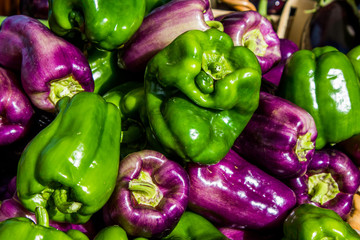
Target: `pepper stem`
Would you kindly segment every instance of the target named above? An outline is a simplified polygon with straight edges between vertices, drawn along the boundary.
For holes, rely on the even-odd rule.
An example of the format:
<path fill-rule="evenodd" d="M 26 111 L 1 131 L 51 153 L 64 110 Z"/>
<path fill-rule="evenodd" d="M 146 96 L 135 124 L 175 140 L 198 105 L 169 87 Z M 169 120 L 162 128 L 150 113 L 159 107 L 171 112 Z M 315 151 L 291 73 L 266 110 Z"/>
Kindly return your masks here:
<path fill-rule="evenodd" d="M 71 74 L 70 76 L 55 80 L 51 82 L 50 83 L 50 87 L 49 98 L 51 102 L 55 105 L 60 99 L 66 96 L 67 96 L 71 97 L 79 92 L 84 91 L 84 90 L 77 80 L 75 80 Z"/>
<path fill-rule="evenodd" d="M 306 156 L 309 151 L 314 149 L 315 147 L 314 143 L 311 140 L 311 133 L 309 132 L 305 133 L 307 134 L 298 137 L 295 148 L 295 154 L 296 154 L 298 159 L 300 162 L 307 161 L 307 160 Z"/>
<path fill-rule="evenodd" d="M 206 23 L 210 28 L 214 28 L 222 32 L 224 31 L 224 27 L 222 23 L 220 21 L 216 21 L 214 20 L 212 21 L 206 21 Z"/>
<path fill-rule="evenodd" d="M 223 78 L 228 74 L 234 71 L 232 67 L 226 59 L 223 54 L 221 54 L 214 52 L 204 52 L 202 56 L 202 70 L 215 80 L 219 80 Z"/>
<path fill-rule="evenodd" d="M 264 39 L 264 37 L 261 32 L 260 29 L 255 29 L 245 33 L 242 39 L 242 45 L 246 47 L 252 51 L 256 56 L 264 56 L 268 47 L 268 45 Z"/>
<path fill-rule="evenodd" d="M 153 207 L 155 207 L 159 204 L 163 197 L 162 193 L 156 184 L 154 184 L 151 177 L 149 173 L 142 171 L 140 171 L 139 177 L 136 179 L 132 179 L 129 183 L 128 189 L 132 191 L 132 193 L 138 204 L 141 204 Z"/>
<path fill-rule="evenodd" d="M 42 226 L 45 227 L 49 227 L 49 216 L 47 211 L 46 208 L 45 208 L 41 206 L 37 206 L 35 210 L 35 215 L 37 224 Z"/>
<path fill-rule="evenodd" d="M 338 185 L 331 175 L 330 173 L 319 173 L 321 174 L 316 174 L 309 177 L 308 182 L 308 194 L 312 197 L 310 201 L 316 202 L 321 204 L 321 205 L 332 199 L 340 192 L 339 189 Z"/>
<path fill-rule="evenodd" d="M 68 214 L 77 212 L 82 206 L 82 204 L 78 202 L 72 201 L 68 201 L 68 199 L 69 191 L 66 189 L 56 189 L 52 195 L 54 202 L 55 205 L 58 210 L 63 213 Z"/>

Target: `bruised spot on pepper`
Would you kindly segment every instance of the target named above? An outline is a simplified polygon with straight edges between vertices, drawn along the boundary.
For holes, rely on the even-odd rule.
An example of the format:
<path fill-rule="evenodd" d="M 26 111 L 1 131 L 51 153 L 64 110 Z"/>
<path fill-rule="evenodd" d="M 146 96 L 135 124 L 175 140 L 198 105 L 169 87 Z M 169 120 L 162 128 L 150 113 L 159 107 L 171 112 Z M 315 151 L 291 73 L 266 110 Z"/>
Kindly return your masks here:
<path fill-rule="evenodd" d="M 84 90 L 78 81 L 76 81 L 72 75 L 70 75 L 63 78 L 54 80 L 50 82 L 50 87 L 49 98 L 51 102 L 55 105 L 62 98 L 66 96 L 72 97 L 73 96 L 78 93 L 84 91 Z"/>

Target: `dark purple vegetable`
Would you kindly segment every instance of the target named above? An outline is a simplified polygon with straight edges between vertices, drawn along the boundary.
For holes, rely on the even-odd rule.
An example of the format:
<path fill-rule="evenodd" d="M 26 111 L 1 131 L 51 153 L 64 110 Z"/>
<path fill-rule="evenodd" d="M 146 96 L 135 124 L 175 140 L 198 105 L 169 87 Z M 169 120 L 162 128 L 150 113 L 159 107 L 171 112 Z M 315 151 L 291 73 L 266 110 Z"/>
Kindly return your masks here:
<path fill-rule="evenodd" d="M 127 233 L 133 236 L 148 237 L 160 237 L 166 235 L 175 227 L 186 208 L 188 203 L 189 181 L 187 173 L 178 163 L 168 159 L 160 153 L 152 150 L 143 150 L 128 155 L 120 161 L 119 173 L 116 187 L 112 196 L 104 208 L 104 219 L 107 224 L 117 224 L 124 228 Z"/>
<path fill-rule="evenodd" d="M 334 149 L 325 149 L 316 151 L 305 175 L 301 177 L 292 179 L 287 182 L 288 186 L 293 189 L 297 197 L 297 204 L 311 203 L 317 206 L 334 210 L 337 213 L 345 220 L 352 207 L 352 199 L 360 184 L 360 171 L 346 154 Z"/>
<path fill-rule="evenodd" d="M 190 180 L 189 203 L 189 209 L 203 216 L 221 227 L 230 227 L 244 229 L 266 229 L 278 227 L 280 226 L 289 212 L 296 205 L 296 198 L 294 192 L 282 182 L 264 172 L 238 155 L 235 151 L 230 150 L 226 156 L 218 163 L 213 165 L 201 165 L 193 163 L 188 165 L 188 171 Z"/>
<path fill-rule="evenodd" d="M 0 146 L 8 145 L 24 137 L 28 131 L 31 125 L 31 121 L 34 111 L 30 101 L 22 90 L 16 75 L 12 72 L 0 66 L 0 113 L 1 111 L 0 120 Z"/>
<path fill-rule="evenodd" d="M 285 39 L 280 39 L 280 44 L 281 60 L 274 66 L 268 71 L 262 75 L 262 79 L 267 81 L 275 85 L 276 86 L 278 86 L 281 79 L 282 74 L 287 60 L 293 53 L 299 50 L 298 46 L 293 42 L 291 40 Z"/>
<path fill-rule="evenodd" d="M 218 229 L 222 232 L 225 236 L 231 240 L 277 240 L 281 239 L 282 233 L 282 228 L 276 229 L 272 229 L 268 231 L 259 231 L 240 229 L 223 227 Z"/>
<path fill-rule="evenodd" d="M 48 0 L 20 0 L 19 9 L 21 14 L 40 19 L 46 19 L 47 21 L 48 17 L 49 5 Z"/>
<path fill-rule="evenodd" d="M 268 19 L 256 11 L 246 11 L 242 12 L 236 12 L 221 16 L 215 19 L 222 23 L 224 28 L 224 32 L 228 34 L 233 40 L 235 46 L 244 46 L 250 49 L 257 57 L 263 73 L 267 71 L 276 63 L 281 60 L 280 45 L 280 40 L 271 23 Z"/>
<path fill-rule="evenodd" d="M 1 25 L 0 34 L 0 64 L 6 67 L 20 72 L 21 84 L 25 92 L 36 107 L 42 110 L 49 111 L 54 111 L 56 102 L 61 98 L 65 96 L 72 96 L 81 91 L 88 91 L 92 92 L 94 89 L 94 82 L 89 64 L 81 51 L 73 45 L 52 33 L 48 28 L 36 19 L 22 15 L 15 15 L 6 18 Z"/>
<path fill-rule="evenodd" d="M 300 48 L 309 49 L 325 46 L 332 46 L 336 48 L 340 51 L 346 54 L 350 50 L 360 44 L 360 14 L 354 2 L 347 0 L 335 0 L 322 7 L 319 7 L 306 24 L 303 33 Z"/>
<path fill-rule="evenodd" d="M 204 31 L 210 28 L 208 20 L 209 21 L 213 20 L 213 15 L 208 0 L 174 0 L 155 9 L 148 15 L 144 19 L 142 24 L 138 30 L 119 52 L 119 64 L 121 68 L 127 69 L 136 72 L 144 71 L 147 63 L 154 55 L 173 41 L 176 37 L 189 30 L 200 30 Z"/>
<path fill-rule="evenodd" d="M 15 193 L 14 197 L 5 200 L 1 202 L 0 207 L 0 222 L 5 221 L 6 219 L 18 217 L 25 217 L 30 219 L 35 222 L 36 222 L 36 218 L 35 213 L 29 211 L 23 207 L 18 199 Z M 57 222 L 50 220 L 50 226 L 65 232 L 71 229 L 79 230 L 80 231 L 84 233 L 89 237 L 93 237 L 95 233 L 94 231 L 94 227 L 91 221 L 89 221 L 85 224 L 80 225 L 67 223 L 63 223 Z"/>
<path fill-rule="evenodd" d="M 308 112 L 287 100 L 262 91 L 260 95 L 259 105 L 249 122 L 235 142 L 233 148 L 238 154 L 268 173 L 273 176 L 281 179 L 298 177 L 304 174 L 315 150 L 315 141 L 317 136 L 317 132 L 314 119 Z"/>

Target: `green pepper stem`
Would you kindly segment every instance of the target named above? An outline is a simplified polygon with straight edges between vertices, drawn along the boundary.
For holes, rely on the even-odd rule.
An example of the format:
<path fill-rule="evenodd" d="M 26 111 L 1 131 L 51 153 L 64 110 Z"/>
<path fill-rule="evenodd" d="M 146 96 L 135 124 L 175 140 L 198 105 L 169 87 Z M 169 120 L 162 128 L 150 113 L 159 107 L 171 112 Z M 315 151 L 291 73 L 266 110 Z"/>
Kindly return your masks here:
<path fill-rule="evenodd" d="M 134 197 L 139 204 L 155 207 L 159 204 L 163 197 L 163 196 L 160 190 L 157 186 L 157 185 L 153 183 L 152 179 L 149 173 L 142 171 L 141 171 L 138 178 L 136 179 L 132 179 L 129 183 L 128 189 L 131 190 Z"/>
<path fill-rule="evenodd" d="M 220 21 L 216 21 L 214 20 L 212 21 L 206 21 L 206 23 L 210 28 L 214 28 L 222 32 L 224 31 L 224 27 L 222 23 Z"/>
<path fill-rule="evenodd" d="M 260 0 L 258 6 L 258 10 L 257 10 L 263 17 L 268 18 L 267 10 L 268 4 L 268 0 Z"/>
<path fill-rule="evenodd" d="M 58 79 L 50 82 L 50 87 L 49 98 L 51 102 L 55 105 L 60 99 L 66 96 L 72 97 L 73 96 L 79 92 L 85 91 L 84 90 L 79 82 L 75 80 L 73 76 L 71 75 L 60 79 Z"/>
<path fill-rule="evenodd" d="M 77 212 L 81 207 L 82 205 L 81 203 L 73 201 L 68 201 L 68 197 L 69 193 L 67 189 L 56 189 L 53 194 L 52 196 L 56 207 L 59 211 L 66 214 L 73 213 Z"/>
<path fill-rule="evenodd" d="M 47 211 L 44 207 L 40 206 L 37 206 L 35 210 L 35 215 L 37 223 L 37 224 L 45 227 L 49 227 L 49 216 Z"/>
<path fill-rule="evenodd" d="M 307 134 L 298 137 L 295 148 L 295 154 L 296 154 L 298 159 L 300 162 L 307 161 L 307 160 L 306 156 L 309 151 L 314 149 L 315 147 L 314 143 L 311 140 L 311 133 L 309 132 L 305 133 Z"/>
<path fill-rule="evenodd" d="M 308 182 L 308 194 L 312 197 L 310 201 L 316 202 L 321 204 L 321 205 L 332 199 L 336 197 L 337 193 L 340 193 L 338 185 L 331 175 L 330 173 L 319 173 L 321 174 L 316 174 L 309 177 Z"/>

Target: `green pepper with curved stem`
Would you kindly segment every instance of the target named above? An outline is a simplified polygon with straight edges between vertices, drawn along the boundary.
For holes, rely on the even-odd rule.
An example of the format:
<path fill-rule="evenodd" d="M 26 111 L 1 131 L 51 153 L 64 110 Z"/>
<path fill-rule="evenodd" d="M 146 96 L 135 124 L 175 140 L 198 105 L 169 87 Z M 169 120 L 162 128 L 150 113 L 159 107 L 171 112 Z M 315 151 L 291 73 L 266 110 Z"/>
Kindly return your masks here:
<path fill-rule="evenodd" d="M 70 230 L 66 233 L 49 226 L 49 217 L 47 212 L 45 208 L 41 207 L 36 207 L 35 212 L 37 223 L 36 225 L 31 219 L 23 217 L 11 218 L 4 221 L 0 223 L 0 239 L 23 240 L 23 239 L 32 240 L 36 240 L 40 239 L 45 240 L 54 240 L 58 239 L 65 240 L 90 240 L 86 235 L 79 231 L 74 229 Z"/>
<path fill-rule="evenodd" d="M 66 1 L 60 0 L 49 0 L 49 25 L 51 30 L 59 36 L 67 35 L 69 32 L 80 31 L 85 39 L 92 43 L 96 44 L 99 48 L 107 50 L 114 50 L 121 47 L 124 43 L 128 41 L 131 37 L 141 25 L 145 14 L 146 5 L 145 0 L 70 0 Z"/>
<path fill-rule="evenodd" d="M 360 97 L 360 85 L 359 80 L 352 64 L 348 57 L 333 47 L 328 46 L 326 47 L 319 47 L 312 50 L 301 50 L 294 53 L 285 66 L 284 72 L 279 85 L 279 96 L 289 100 L 307 111 L 311 114 L 315 121 L 318 134 L 316 141 L 316 149 L 321 149 L 327 144 L 334 144 L 349 138 L 360 133 Z"/>
<path fill-rule="evenodd" d="M 244 46 L 234 46 L 233 40 L 225 33 L 216 29 L 210 29 L 205 31 L 193 30 L 188 31 L 178 37 L 169 45 L 162 50 L 148 63 L 145 74 L 145 85 L 146 111 L 150 127 L 155 138 L 169 154 L 176 153 L 182 160 L 197 162 L 203 164 L 214 164 L 221 160 L 227 153 L 250 119 L 259 104 L 259 94 L 261 79 L 261 70 L 257 59 L 253 52 Z"/>
<path fill-rule="evenodd" d="M 327 239 L 346 240 L 353 240 L 360 239 L 359 234 L 346 222 L 336 213 L 332 210 L 319 207 L 315 206 L 311 204 L 302 204 L 293 210 L 285 220 L 283 226 L 284 236 L 282 240 L 323 240 Z"/>
<path fill-rule="evenodd" d="M 60 100 L 57 105 L 59 112 L 53 121 L 32 139 L 21 155 L 18 166 L 16 187 L 19 200 L 27 210 L 33 211 L 40 205 L 47 209 L 52 220 L 60 222 L 69 222 L 78 224 L 87 222 L 93 214 L 101 209 L 110 197 L 115 187 L 118 170 L 120 153 L 120 130 L 121 122 L 119 110 L 114 105 L 107 102 L 98 94 L 87 92 L 80 92 L 71 98 L 65 97 Z"/>

